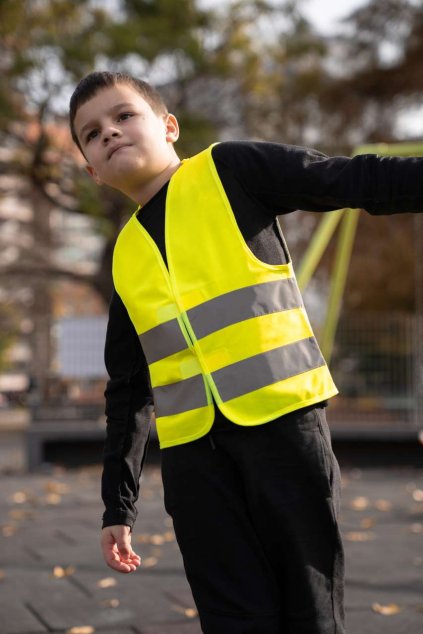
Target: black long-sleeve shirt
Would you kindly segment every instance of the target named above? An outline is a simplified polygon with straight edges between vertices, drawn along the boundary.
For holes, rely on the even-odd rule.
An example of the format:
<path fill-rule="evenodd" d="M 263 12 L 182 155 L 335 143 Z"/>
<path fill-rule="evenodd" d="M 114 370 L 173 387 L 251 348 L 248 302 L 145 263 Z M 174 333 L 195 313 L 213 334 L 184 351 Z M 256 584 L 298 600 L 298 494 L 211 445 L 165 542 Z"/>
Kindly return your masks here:
<path fill-rule="evenodd" d="M 423 211 L 423 158 L 379 157 L 375 155 L 364 155 L 353 157 L 329 157 L 316 150 L 294 146 L 269 143 L 239 142 L 223 142 L 213 147 L 212 152 L 218 173 L 229 199 L 238 225 L 247 244 L 257 258 L 271 264 L 285 263 L 289 256 L 277 219 L 278 215 L 286 214 L 298 209 L 323 212 L 346 207 L 362 208 L 374 215 Z M 103 518 L 103 527 L 115 524 L 126 524 L 132 527 L 135 521 L 140 476 L 148 442 L 149 426 L 154 408 L 147 364 L 138 336 L 119 295 L 115 291 L 111 300 L 105 350 L 106 367 L 110 378 L 105 392 L 107 425 L 102 482 L 102 497 L 106 508 Z M 143 208 L 138 218 L 155 241 L 166 263 L 164 231 L 167 183 Z M 215 427 L 222 429 L 230 425 L 216 407 Z"/>

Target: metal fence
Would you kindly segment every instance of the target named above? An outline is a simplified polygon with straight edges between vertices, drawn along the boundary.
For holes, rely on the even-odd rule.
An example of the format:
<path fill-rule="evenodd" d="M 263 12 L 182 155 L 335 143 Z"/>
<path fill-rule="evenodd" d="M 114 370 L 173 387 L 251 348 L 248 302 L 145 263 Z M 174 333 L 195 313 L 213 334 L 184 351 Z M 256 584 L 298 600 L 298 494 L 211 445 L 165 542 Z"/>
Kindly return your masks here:
<path fill-rule="evenodd" d="M 340 394 L 331 400 L 328 415 L 332 428 L 349 429 L 358 433 L 372 429 L 415 430 L 423 426 L 423 414 L 421 392 L 423 381 L 422 345 L 419 339 L 417 316 L 402 314 L 377 314 L 353 314 L 340 319 L 336 335 L 334 351 L 330 367 Z M 54 356 L 49 373 L 45 398 L 41 398 L 37 390 L 31 392 L 23 399 L 31 410 L 34 426 L 43 421 L 68 427 L 75 421 L 98 421 L 104 417 L 104 399 L 103 394 L 107 378 L 103 361 L 103 354 L 106 320 L 106 315 L 92 323 L 84 320 L 60 324 L 55 330 Z M 85 328 L 90 336 L 81 336 L 80 330 Z M 91 331 L 91 326 L 95 331 L 95 337 Z"/>
<path fill-rule="evenodd" d="M 331 370 L 340 393 L 334 400 L 331 409 L 331 419 L 333 426 L 376 427 L 388 429 L 415 428 L 419 425 L 420 414 L 418 389 L 420 366 L 417 326 L 417 317 L 406 314 L 383 314 L 377 313 L 351 316 L 341 319 L 338 326 Z"/>

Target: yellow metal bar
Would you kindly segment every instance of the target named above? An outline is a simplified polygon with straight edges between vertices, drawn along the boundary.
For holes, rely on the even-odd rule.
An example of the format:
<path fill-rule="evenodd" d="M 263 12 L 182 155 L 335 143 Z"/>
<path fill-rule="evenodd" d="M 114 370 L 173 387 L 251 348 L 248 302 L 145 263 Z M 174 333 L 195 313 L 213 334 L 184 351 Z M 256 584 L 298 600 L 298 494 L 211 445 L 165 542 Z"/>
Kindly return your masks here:
<path fill-rule="evenodd" d="M 331 285 L 326 318 L 321 341 L 321 347 L 323 354 L 329 363 L 332 353 L 336 330 L 340 312 L 348 271 L 359 215 L 359 210 L 355 209 L 348 209 L 344 215 L 342 220 L 335 258 L 333 274 L 331 281 Z"/>
<path fill-rule="evenodd" d="M 423 156 L 423 143 L 406 143 L 390 144 L 380 143 L 378 144 L 371 144 L 359 146 L 354 150 L 353 155 L 354 156 L 361 154 L 376 154 L 386 156 L 392 155 L 395 156 Z"/>
<path fill-rule="evenodd" d="M 302 291 L 307 286 L 340 220 L 342 219 L 341 229 L 331 281 L 330 297 L 328 303 L 327 317 L 323 331 L 321 347 L 325 357 L 329 361 L 332 353 L 337 324 L 341 308 L 349 264 L 359 216 L 359 210 L 349 210 L 341 209 L 324 215 L 303 257 L 298 269 L 297 280 Z M 376 144 L 364 144 L 355 148 L 353 156 L 361 154 L 377 154 L 383 156 L 423 156 L 423 143 L 410 143 Z"/>
<path fill-rule="evenodd" d="M 318 226 L 301 261 L 297 275 L 297 281 L 301 290 L 305 289 L 315 271 L 322 256 L 336 228 L 344 213 L 344 208 L 336 211 L 325 214 Z"/>

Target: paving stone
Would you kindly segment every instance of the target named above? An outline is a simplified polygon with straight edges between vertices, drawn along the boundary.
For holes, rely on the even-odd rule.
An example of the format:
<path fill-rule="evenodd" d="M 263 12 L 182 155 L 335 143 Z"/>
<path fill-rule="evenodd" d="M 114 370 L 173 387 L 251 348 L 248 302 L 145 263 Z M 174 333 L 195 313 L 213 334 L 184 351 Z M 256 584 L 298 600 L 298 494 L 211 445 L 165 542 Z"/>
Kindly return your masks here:
<path fill-rule="evenodd" d="M 86 593 L 73 582 L 70 577 L 65 577 L 59 578 L 54 576 L 53 569 L 48 571 L 37 569 L 32 570 L 3 568 L 3 572 L 4 576 L 0 585 L 1 595 L 2 599 L 8 598 L 12 599 L 18 599 L 24 603 L 34 600 L 42 600 L 46 597 L 52 600 L 58 600 L 62 599 L 76 603 L 79 599 L 84 598 Z"/>
<path fill-rule="evenodd" d="M 422 581 L 417 578 L 411 580 L 407 579 L 402 582 L 397 576 L 384 583 L 380 583 L 368 579 L 348 579 L 346 585 L 346 604 L 349 609 L 363 608 L 367 608 L 374 603 L 385 605 L 393 603 L 403 606 L 410 606 L 412 607 L 423 606 Z"/>
<path fill-rule="evenodd" d="M 96 628 L 93 634 L 135 634 L 135 632 L 134 628 L 130 627 L 128 627 L 130 628 L 117 626 L 115 625 L 112 630 L 108 628 L 106 629 L 100 628 Z M 62 630 L 57 634 L 64 634 Z M 137 634 L 138 634 L 139 630 L 136 630 Z"/>
<path fill-rule="evenodd" d="M 109 629 L 96 628 L 94 634 L 135 634 L 135 630 L 132 627 L 128 628 L 116 626 L 114 626 L 112 631 Z M 62 634 L 62 632 L 59 633 Z"/>
<path fill-rule="evenodd" d="M 6 538 L 0 538 L 0 568 L 11 566 L 17 566 L 30 568 L 39 565 L 40 562 L 38 557 L 31 551 L 30 546 L 27 545 L 26 541 L 14 536 Z"/>
<path fill-rule="evenodd" d="M 78 626 L 105 627 L 130 625 L 134 618 L 134 612 L 126 607 L 116 607 L 116 608 L 104 606 L 94 600 L 79 595 L 78 598 L 61 595 L 49 596 L 39 597 L 29 601 L 28 604 L 35 614 L 39 615 L 40 619 L 45 623 L 50 630 L 59 630 L 68 629 Z"/>
<path fill-rule="evenodd" d="M 79 571 L 75 572 L 75 579 L 80 586 L 98 602 L 105 602 L 118 599 L 120 606 L 130 609 L 134 612 L 133 624 L 138 627 L 147 624 L 179 622 L 185 619 L 190 619 L 185 610 L 195 610 L 195 605 L 187 582 L 183 574 L 164 574 L 142 571 L 138 569 L 135 573 L 124 575 L 111 571 L 106 573 L 102 576 L 91 572 Z M 104 579 L 113 581 L 114 585 L 100 588 L 100 584 Z"/>
<path fill-rule="evenodd" d="M 7 538 L 0 538 L 0 551 L 1 553 L 0 560 L 3 561 L 3 555 L 10 553 L 16 554 L 16 552 L 26 547 L 32 552 L 36 553 L 38 549 L 55 547 L 64 549 L 69 546 L 69 540 L 67 536 L 53 526 L 45 527 L 40 527 L 34 522 L 31 526 L 17 527 L 15 534 Z"/>
<path fill-rule="evenodd" d="M 66 567 L 71 565 L 76 567 L 85 566 L 89 561 L 89 565 L 98 568 L 104 565 L 99 544 L 82 543 L 75 545 L 54 545 L 41 547 L 33 546 L 31 548 L 44 566 L 61 566 Z"/>
<path fill-rule="evenodd" d="M 346 567 L 350 575 L 356 578 L 368 579 L 370 577 L 375 581 L 383 582 L 391 578 L 403 579 L 408 577 L 414 579 L 421 575 L 418 568 L 419 558 L 423 552 L 423 534 L 412 534 L 407 526 L 396 525 L 392 526 L 376 527 L 368 531 L 359 530 L 351 532 L 344 532 L 344 542 L 346 554 Z M 349 537 L 358 540 L 368 537 L 372 538 L 367 541 L 350 541 Z"/>
<path fill-rule="evenodd" d="M 2 594 L 0 601 L 0 612 L 1 634 L 42 634 L 48 631 L 46 627 L 34 615 L 27 606 L 18 600 L 9 597 L 5 598 Z"/>
<path fill-rule="evenodd" d="M 180 587 L 173 589 L 168 592 L 168 596 L 172 598 L 176 603 L 182 606 L 187 609 L 196 609 L 194 601 L 191 590 L 186 582 L 186 587 Z"/>
<path fill-rule="evenodd" d="M 143 628 L 141 630 L 141 634 L 201 634 L 202 632 L 199 621 L 195 619 L 195 621 L 189 623 L 166 625 L 155 626 Z"/>
<path fill-rule="evenodd" d="M 346 618 L 346 629 L 349 634 L 389 634 L 420 634 L 423 630 L 423 614 L 412 609 L 405 608 L 403 612 L 391 615 L 384 615 L 373 612 L 371 608 L 364 610 L 355 610 L 347 611 Z"/>

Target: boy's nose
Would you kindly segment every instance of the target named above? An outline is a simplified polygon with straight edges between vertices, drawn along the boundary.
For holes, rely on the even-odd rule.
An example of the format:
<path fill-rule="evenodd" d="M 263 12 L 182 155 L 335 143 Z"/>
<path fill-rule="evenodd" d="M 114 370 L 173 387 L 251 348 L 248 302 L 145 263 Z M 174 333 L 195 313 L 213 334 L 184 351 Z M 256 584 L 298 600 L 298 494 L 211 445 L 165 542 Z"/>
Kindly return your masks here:
<path fill-rule="evenodd" d="M 112 130 L 106 130 L 104 133 L 103 138 L 103 142 L 106 143 L 107 143 L 110 138 L 121 136 L 119 131 L 115 129 L 110 129 Z"/>

